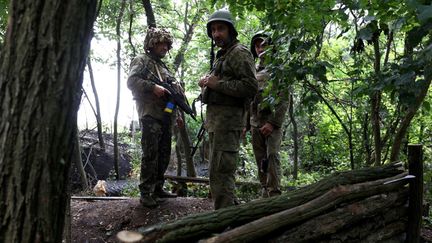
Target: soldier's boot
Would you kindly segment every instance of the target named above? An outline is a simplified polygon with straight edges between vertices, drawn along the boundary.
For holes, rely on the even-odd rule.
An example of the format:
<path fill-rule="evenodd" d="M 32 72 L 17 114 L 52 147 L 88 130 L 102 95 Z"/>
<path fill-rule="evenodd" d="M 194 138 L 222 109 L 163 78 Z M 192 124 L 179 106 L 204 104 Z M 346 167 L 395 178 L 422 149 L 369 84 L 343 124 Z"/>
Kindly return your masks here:
<path fill-rule="evenodd" d="M 158 206 L 158 203 L 149 195 L 151 194 L 142 194 L 140 199 L 140 203 L 144 206 L 149 208 L 153 208 Z"/>

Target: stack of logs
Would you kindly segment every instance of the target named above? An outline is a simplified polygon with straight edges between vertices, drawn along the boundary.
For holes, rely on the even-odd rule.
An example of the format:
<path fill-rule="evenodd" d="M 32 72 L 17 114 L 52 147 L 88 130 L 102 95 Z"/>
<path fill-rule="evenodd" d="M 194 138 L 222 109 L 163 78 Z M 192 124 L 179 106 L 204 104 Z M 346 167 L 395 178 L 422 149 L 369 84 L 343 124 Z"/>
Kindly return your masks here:
<path fill-rule="evenodd" d="M 276 242 L 402 242 L 408 237 L 406 233 L 409 219 L 408 214 L 409 200 L 412 196 L 407 185 L 417 179 L 409 175 L 402 167 L 402 163 L 395 163 L 390 165 L 336 173 L 314 184 L 289 192 L 283 193 L 281 196 L 257 200 L 244 204 L 215 211 L 192 215 L 176 221 L 146 228 L 140 231 L 144 237 L 143 242 Z"/>

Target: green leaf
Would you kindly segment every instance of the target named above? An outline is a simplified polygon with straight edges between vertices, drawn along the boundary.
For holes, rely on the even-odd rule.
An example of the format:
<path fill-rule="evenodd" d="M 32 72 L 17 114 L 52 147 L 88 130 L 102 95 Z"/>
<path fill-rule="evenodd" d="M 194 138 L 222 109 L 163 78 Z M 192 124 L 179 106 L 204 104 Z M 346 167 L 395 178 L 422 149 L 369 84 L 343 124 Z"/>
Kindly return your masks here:
<path fill-rule="evenodd" d="M 367 27 L 362 29 L 358 32 L 358 38 L 364 40 L 371 40 L 372 38 L 373 33 L 371 29 Z"/>
<path fill-rule="evenodd" d="M 431 106 L 429 102 L 428 101 L 424 101 L 422 105 L 423 109 L 429 112 L 431 110 Z"/>
<path fill-rule="evenodd" d="M 402 75 L 396 80 L 395 85 L 398 86 L 406 85 L 410 83 L 414 80 L 415 74 L 416 73 L 412 71 L 407 73 L 406 73 Z"/>
<path fill-rule="evenodd" d="M 421 23 L 426 23 L 431 17 L 432 19 L 432 5 L 421 5 L 419 9 L 419 13 L 418 18 Z"/>

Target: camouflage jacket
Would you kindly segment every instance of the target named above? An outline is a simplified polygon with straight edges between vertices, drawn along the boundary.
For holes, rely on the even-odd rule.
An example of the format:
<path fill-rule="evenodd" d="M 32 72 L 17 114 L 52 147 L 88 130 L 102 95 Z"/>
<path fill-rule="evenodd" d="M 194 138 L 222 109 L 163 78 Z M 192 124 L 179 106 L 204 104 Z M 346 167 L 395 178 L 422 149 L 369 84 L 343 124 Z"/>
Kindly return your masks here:
<path fill-rule="evenodd" d="M 277 100 L 273 110 L 268 106 L 264 106 L 262 94 L 269 84 L 268 79 L 269 81 L 270 76 L 267 69 L 262 66 L 258 65 L 257 70 L 257 74 L 256 76 L 258 81 L 259 91 L 252 101 L 250 108 L 250 125 L 254 127 L 259 127 L 263 126 L 267 121 L 277 128 L 279 128 L 282 126 L 288 106 L 286 95 L 278 95 L 279 100 Z M 272 87 L 272 90 L 275 94 L 277 85 Z"/>
<path fill-rule="evenodd" d="M 168 101 L 168 94 L 161 98 L 159 98 L 152 93 L 155 85 L 151 80 L 158 76 L 158 70 L 164 83 L 168 80 L 175 80 L 164 63 L 160 59 L 153 57 L 150 54 L 147 53 L 138 55 L 131 61 L 129 75 L 127 82 L 128 87 L 132 92 L 137 107 L 139 118 L 149 115 L 157 119 L 162 120 L 165 114 L 164 110 Z M 174 88 L 184 93 L 179 83 L 173 81 Z M 176 113 L 174 112 L 170 114 Z"/>
<path fill-rule="evenodd" d="M 206 123 L 206 128 L 210 132 L 217 130 L 242 130 L 245 125 L 245 117 L 250 101 L 255 95 L 258 89 L 258 85 L 255 76 L 255 69 L 252 55 L 248 49 L 235 40 L 228 48 L 217 51 L 216 59 L 211 74 L 219 76 L 218 85 L 213 89 L 205 88 L 203 92 L 203 102 L 207 104 Z"/>

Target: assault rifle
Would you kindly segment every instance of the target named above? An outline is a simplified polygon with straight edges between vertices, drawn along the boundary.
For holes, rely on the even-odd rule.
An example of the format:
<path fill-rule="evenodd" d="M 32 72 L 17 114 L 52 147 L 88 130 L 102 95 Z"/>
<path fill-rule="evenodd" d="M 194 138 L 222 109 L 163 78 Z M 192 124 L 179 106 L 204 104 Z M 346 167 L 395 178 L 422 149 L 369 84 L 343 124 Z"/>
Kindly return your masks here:
<path fill-rule="evenodd" d="M 169 91 L 171 97 L 174 104 L 175 105 L 176 105 L 187 114 L 189 115 L 196 121 L 195 113 L 189 105 L 183 94 L 180 93 L 173 88 L 172 84 L 172 80 L 168 79 L 167 78 L 166 82 L 161 82 L 157 76 L 150 70 L 145 66 L 144 67 L 145 71 L 146 71 L 153 77 L 149 79 L 151 80 L 150 81 L 165 88 L 165 89 Z M 174 107 L 169 107 L 169 103 L 166 109 L 169 108 L 169 109 L 173 109 Z"/>
<path fill-rule="evenodd" d="M 195 145 L 193 147 L 191 153 L 191 157 L 193 157 L 197 150 L 200 142 L 202 139 L 205 133 L 205 130 L 204 123 L 202 123 L 199 131 L 197 135 L 197 141 Z"/>

